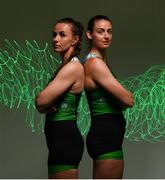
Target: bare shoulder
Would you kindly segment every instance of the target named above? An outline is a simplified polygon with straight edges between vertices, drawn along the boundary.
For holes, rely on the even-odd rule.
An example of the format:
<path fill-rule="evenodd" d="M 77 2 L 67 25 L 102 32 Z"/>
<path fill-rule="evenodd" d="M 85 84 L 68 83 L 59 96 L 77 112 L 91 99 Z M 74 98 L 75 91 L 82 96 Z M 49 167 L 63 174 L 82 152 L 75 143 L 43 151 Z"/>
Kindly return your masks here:
<path fill-rule="evenodd" d="M 71 75 L 80 75 L 84 74 L 84 70 L 83 65 L 79 62 L 73 61 L 68 63 L 62 67 L 59 73 L 62 75 L 68 76 Z"/>
<path fill-rule="evenodd" d="M 89 60 L 85 63 L 85 67 L 89 69 L 87 70 L 90 70 L 92 74 L 94 73 L 98 73 L 107 71 L 108 69 L 108 67 L 104 61 L 98 58 L 92 58 L 88 59 Z"/>

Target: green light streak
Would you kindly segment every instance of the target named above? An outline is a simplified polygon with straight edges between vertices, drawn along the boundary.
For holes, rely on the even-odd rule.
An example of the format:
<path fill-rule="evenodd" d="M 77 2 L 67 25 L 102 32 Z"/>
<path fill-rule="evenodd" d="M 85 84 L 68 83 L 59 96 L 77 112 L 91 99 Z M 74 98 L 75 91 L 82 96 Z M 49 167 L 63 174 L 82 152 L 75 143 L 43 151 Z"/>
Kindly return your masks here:
<path fill-rule="evenodd" d="M 152 142 L 155 141 L 164 141 L 165 139 L 165 66 L 164 64 L 162 65 L 157 65 L 153 66 L 150 68 L 144 73 L 136 77 L 131 77 L 123 81 L 122 82 L 123 85 L 132 92 L 133 92 L 134 100 L 135 103 L 133 108 L 125 110 L 125 117 L 127 121 L 126 132 L 125 137 L 133 141 L 138 141 L 143 140 Z"/>
<path fill-rule="evenodd" d="M 24 105 L 27 110 L 25 121 L 31 127 L 33 132 L 39 132 L 43 131 L 44 121 L 44 115 L 41 115 L 36 111 L 34 102 L 36 94 L 42 89 L 44 88 L 56 70 L 60 63 L 59 57 L 56 57 L 51 54 L 47 42 L 42 49 L 36 41 L 30 42 L 26 41 L 24 45 L 19 45 L 16 41 L 12 42 L 5 40 L 5 49 L 0 49 L 0 102 L 11 109 L 15 108 L 19 108 Z M 127 122 L 125 137 L 132 141 L 139 141 L 143 140 L 153 142 L 165 140 L 165 64 L 152 66 L 144 73 L 138 76 L 128 78 L 120 82 L 133 93 L 135 103 L 133 108 L 128 109 L 124 112 Z M 78 125 L 84 135 L 86 134 L 90 125 L 90 114 L 86 99 L 85 98 L 85 94 L 83 94 L 78 109 Z"/>
<path fill-rule="evenodd" d="M 46 43 L 44 48 L 41 48 L 36 41 L 30 42 L 26 41 L 24 46 L 19 45 L 16 41 L 11 43 L 6 38 L 5 43 L 5 50 L 0 49 L 0 102 L 12 109 L 13 107 L 18 109 L 21 105 L 25 105 L 27 109 L 26 122 L 28 125 L 32 127 L 32 131 L 39 131 L 43 130 L 43 124 L 44 116 L 36 113 L 34 101 L 36 95 L 48 82 L 53 74 L 56 70 L 58 65 L 60 62 L 59 58 L 52 56 L 49 50 L 48 44 Z"/>

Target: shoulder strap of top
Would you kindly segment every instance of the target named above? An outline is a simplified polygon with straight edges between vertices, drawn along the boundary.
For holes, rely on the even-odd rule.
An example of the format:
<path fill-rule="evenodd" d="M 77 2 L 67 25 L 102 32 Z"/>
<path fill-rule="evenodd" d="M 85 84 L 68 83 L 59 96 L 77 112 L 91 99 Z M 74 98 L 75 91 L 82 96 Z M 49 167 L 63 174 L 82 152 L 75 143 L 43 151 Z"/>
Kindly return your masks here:
<path fill-rule="evenodd" d="M 86 57 L 86 59 L 92 58 L 96 58 L 97 56 L 97 55 L 93 53 L 89 53 Z"/>
<path fill-rule="evenodd" d="M 70 60 L 73 61 L 78 61 L 79 63 L 79 59 L 75 56 Z"/>
<path fill-rule="evenodd" d="M 96 58 L 97 56 L 97 55 L 93 53 L 89 53 L 89 54 L 85 56 L 82 62 L 83 63 L 85 63 L 88 59 L 92 58 Z"/>

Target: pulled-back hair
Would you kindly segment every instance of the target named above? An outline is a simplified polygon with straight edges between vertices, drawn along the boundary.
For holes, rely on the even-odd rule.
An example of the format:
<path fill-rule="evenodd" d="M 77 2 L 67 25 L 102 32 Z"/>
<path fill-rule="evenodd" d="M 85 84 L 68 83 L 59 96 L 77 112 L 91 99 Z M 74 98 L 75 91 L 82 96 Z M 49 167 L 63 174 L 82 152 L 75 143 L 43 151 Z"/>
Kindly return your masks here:
<path fill-rule="evenodd" d="M 75 50 L 73 54 L 72 53 L 72 57 L 75 56 L 79 55 L 81 50 L 82 43 L 83 27 L 80 22 L 76 21 L 72 18 L 68 17 L 69 18 L 64 18 L 57 21 L 56 24 L 59 23 L 63 23 L 70 24 L 72 28 L 72 35 L 74 36 L 78 36 L 79 38 L 79 40 L 76 46 L 75 45 Z"/>
<path fill-rule="evenodd" d="M 95 21 L 100 20 L 106 20 L 110 22 L 112 25 L 112 21 L 106 16 L 102 15 L 97 15 L 93 17 L 89 20 L 88 24 L 87 31 L 93 32 L 94 27 L 95 23 Z"/>

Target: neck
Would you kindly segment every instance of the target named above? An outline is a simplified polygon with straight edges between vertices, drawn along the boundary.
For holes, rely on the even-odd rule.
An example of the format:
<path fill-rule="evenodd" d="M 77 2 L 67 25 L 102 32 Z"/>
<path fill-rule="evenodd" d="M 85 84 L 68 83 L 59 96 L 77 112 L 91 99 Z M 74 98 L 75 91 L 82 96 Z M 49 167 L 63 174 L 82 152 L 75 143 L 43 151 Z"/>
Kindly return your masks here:
<path fill-rule="evenodd" d="M 64 64 L 68 63 L 71 59 L 71 57 L 74 51 L 74 48 L 70 48 L 70 49 L 66 51 L 61 53 L 60 55 L 63 60 L 63 64 Z"/>
<path fill-rule="evenodd" d="M 106 62 L 106 50 L 104 49 L 99 49 L 95 47 L 92 47 L 92 50 L 91 48 L 90 53 L 96 54 L 98 58 L 104 59 L 102 60 Z"/>

